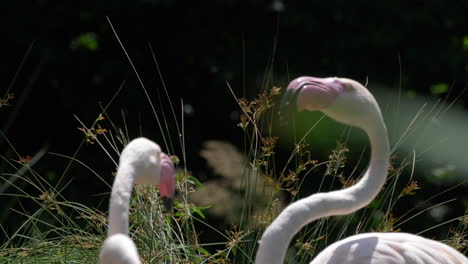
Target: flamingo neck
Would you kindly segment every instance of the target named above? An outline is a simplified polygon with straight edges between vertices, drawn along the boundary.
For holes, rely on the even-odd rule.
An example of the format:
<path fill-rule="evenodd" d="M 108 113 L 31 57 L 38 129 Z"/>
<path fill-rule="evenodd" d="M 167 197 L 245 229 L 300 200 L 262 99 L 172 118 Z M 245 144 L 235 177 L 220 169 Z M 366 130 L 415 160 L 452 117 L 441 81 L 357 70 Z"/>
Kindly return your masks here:
<path fill-rule="evenodd" d="M 123 164 L 119 166 L 116 177 L 113 184 L 110 201 L 109 212 L 109 217 L 108 236 L 120 233 L 123 234 L 128 235 L 129 217 L 130 197 L 131 198 L 132 189 L 135 179 L 138 174 L 135 167 L 128 164 Z"/>
<path fill-rule="evenodd" d="M 256 258 L 255 264 L 278 264 L 283 263 L 287 248 L 294 235 L 305 225 L 320 218 L 336 215 L 344 215 L 349 214 L 367 205 L 376 197 L 386 180 L 390 153 L 389 145 L 386 128 L 381 117 L 379 122 L 375 126 L 363 128 L 368 135 L 371 146 L 371 156 L 369 166 L 362 178 L 358 183 L 346 189 L 325 193 L 318 193 L 299 200 L 293 203 L 283 210 L 280 214 L 265 231 L 262 236 Z"/>

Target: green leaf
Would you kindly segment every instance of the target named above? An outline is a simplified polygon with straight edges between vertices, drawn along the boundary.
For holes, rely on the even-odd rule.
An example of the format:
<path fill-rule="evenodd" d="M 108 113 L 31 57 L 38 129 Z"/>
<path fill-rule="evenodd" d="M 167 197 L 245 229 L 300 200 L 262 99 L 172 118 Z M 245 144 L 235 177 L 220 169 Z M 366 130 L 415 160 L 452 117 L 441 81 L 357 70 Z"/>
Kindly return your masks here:
<path fill-rule="evenodd" d="M 462 41 L 463 49 L 466 51 L 468 51 L 468 35 L 466 36 L 464 36 Z"/>
<path fill-rule="evenodd" d="M 208 252 L 208 251 L 203 248 L 199 247 L 201 248 L 197 248 L 199 252 L 205 255 L 206 256 L 211 256 L 212 254 Z"/>
<path fill-rule="evenodd" d="M 188 176 L 187 179 L 188 182 L 201 188 L 204 189 L 204 186 L 203 185 L 196 177 L 192 176 Z"/>
<path fill-rule="evenodd" d="M 432 94 L 437 95 L 442 94 L 448 92 L 449 88 L 447 84 L 445 83 L 438 83 L 440 84 L 436 84 L 432 86 L 431 87 L 431 92 Z"/>
<path fill-rule="evenodd" d="M 204 219 L 206 218 L 203 212 L 201 211 L 209 208 L 212 206 L 206 206 L 204 207 L 192 207 L 191 209 L 192 213 L 197 213 L 200 217 Z"/>
<path fill-rule="evenodd" d="M 81 46 L 91 51 L 95 51 L 98 47 L 97 35 L 96 34 L 92 32 L 87 32 L 89 33 L 85 33 L 78 36 L 77 40 L 80 46 Z"/>

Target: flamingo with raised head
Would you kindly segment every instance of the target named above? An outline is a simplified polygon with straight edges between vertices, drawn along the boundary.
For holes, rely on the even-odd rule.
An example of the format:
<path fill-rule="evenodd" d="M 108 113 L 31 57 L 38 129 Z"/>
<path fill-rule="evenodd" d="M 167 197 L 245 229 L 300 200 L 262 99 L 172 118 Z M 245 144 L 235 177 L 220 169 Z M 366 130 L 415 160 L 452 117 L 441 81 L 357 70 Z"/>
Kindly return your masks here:
<path fill-rule="evenodd" d="M 287 88 L 281 104 L 281 112 L 294 110 L 320 111 L 339 122 L 363 129 L 369 137 L 371 148 L 370 164 L 359 182 L 348 188 L 336 191 L 314 194 L 290 204 L 265 230 L 260 240 L 255 262 L 257 264 L 276 264 L 283 263 L 287 248 L 292 238 L 303 226 L 317 219 L 329 216 L 350 214 L 367 205 L 374 199 L 384 184 L 387 176 L 390 151 L 386 127 L 381 114 L 380 108 L 371 93 L 362 85 L 354 80 L 342 78 L 325 78 L 301 77 L 292 81 Z M 340 264 L 344 263 L 367 264 L 468 264 L 468 259 L 453 248 L 437 241 L 406 233 L 366 233 L 352 236 L 332 244 L 319 253 L 311 263 L 316 264 Z"/>
<path fill-rule="evenodd" d="M 132 188 L 134 184 L 156 185 L 159 189 L 161 198 L 167 210 L 171 210 L 175 189 L 176 182 L 174 165 L 168 156 L 162 152 L 159 145 L 148 139 L 142 137 L 133 140 L 124 148 L 120 156 L 119 165 L 112 189 L 110 201 L 109 212 L 108 234 L 101 250 L 99 258 L 101 264 L 141 264 L 135 244 L 128 235 L 129 217 L 129 210 Z"/>

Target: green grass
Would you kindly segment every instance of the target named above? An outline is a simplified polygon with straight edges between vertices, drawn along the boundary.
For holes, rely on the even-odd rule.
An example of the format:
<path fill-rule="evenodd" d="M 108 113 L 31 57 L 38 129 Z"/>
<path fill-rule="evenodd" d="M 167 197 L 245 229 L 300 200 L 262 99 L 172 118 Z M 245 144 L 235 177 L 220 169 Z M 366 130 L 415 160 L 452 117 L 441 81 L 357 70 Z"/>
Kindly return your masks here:
<path fill-rule="evenodd" d="M 227 230 L 218 230 L 210 225 L 206 213 L 210 211 L 191 202 L 189 197 L 192 192 L 202 191 L 203 185 L 186 168 L 184 159 L 173 157 L 177 164 L 177 197 L 174 214 L 164 214 L 155 187 L 135 186 L 131 206 L 130 226 L 132 238 L 137 245 L 141 257 L 145 263 L 253 263 L 256 247 L 256 243 L 264 229 L 281 210 L 280 193 L 287 192 L 295 201 L 299 196 L 303 181 L 320 171 L 325 171 L 319 190 L 327 191 L 340 186 L 344 188 L 358 179 L 361 162 L 366 163 L 366 155 L 362 153 L 362 160 L 356 165 L 348 165 L 349 150 L 345 147 L 349 131 L 345 130 L 342 138 L 325 162 L 312 160 L 311 145 L 305 143 L 305 137 L 299 139 L 285 165 L 278 167 L 275 153 L 279 139 L 270 133 L 274 116 L 273 106 L 279 92 L 276 88 L 262 93 L 255 100 L 237 99 L 243 112 L 239 129 L 244 129 L 246 140 L 244 169 L 239 181 L 241 191 L 239 221 Z M 69 200 L 61 195 L 65 188 L 73 188 L 66 183 L 64 188 L 58 189 L 24 160 L 24 164 L 1 155 L 2 160 L 18 172 L 1 174 L 2 186 L 8 185 L 7 191 L 1 194 L 21 201 L 28 200 L 35 202 L 34 209 L 21 208 L 22 201 L 10 216 L 26 219 L 15 232 L 9 233 L 6 242 L 0 247 L 0 263 L 95 263 L 106 232 L 106 213 Z M 393 216 L 392 211 L 407 197 L 421 190 L 412 176 L 416 159 L 410 156 L 393 161 L 386 185 L 377 198 L 366 208 L 348 216 L 322 219 L 310 224 L 295 237 L 289 249 L 288 260 L 306 264 L 310 258 L 329 244 L 352 234 L 373 231 L 400 231 L 400 225 L 428 209 L 416 210 L 400 217 Z M 81 122 L 84 138 L 84 149 L 92 143 L 99 145 L 110 158 L 116 156 L 110 153 L 118 152 L 129 139 L 124 132 L 131 129 L 116 127 L 104 110 L 89 129 Z M 444 224 L 451 224 L 452 228 L 445 242 L 466 253 L 467 215 Z M 51 154 L 68 159 L 70 163 L 79 164 L 83 170 L 96 175 L 97 180 L 106 181 L 91 168 L 76 158 L 57 154 Z M 225 240 L 209 241 L 203 237 L 202 229 L 210 229 L 220 234 Z M 34 194 L 23 191 L 23 185 L 34 186 Z M 355 167 L 350 174 L 344 172 L 347 167 Z M 181 130 L 182 138 L 187 136 Z M 316 128 L 322 119 L 311 129 Z M 116 163 L 114 158 L 110 162 Z"/>

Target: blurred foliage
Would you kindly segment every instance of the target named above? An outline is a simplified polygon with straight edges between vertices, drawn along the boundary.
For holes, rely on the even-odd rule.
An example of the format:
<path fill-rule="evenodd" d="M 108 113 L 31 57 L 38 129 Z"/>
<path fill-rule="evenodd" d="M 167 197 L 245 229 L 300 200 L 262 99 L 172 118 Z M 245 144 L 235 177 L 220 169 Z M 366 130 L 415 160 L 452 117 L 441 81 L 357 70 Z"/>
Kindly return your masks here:
<path fill-rule="evenodd" d="M 81 46 L 91 51 L 95 51 L 98 47 L 99 46 L 96 34 L 94 33 L 89 32 L 80 35 L 75 39 L 72 42 L 72 46 L 76 47 L 77 46 Z"/>
<path fill-rule="evenodd" d="M 443 94 L 447 92 L 448 92 L 449 88 L 447 84 L 445 83 L 438 83 L 440 84 L 436 84 L 432 86 L 431 87 L 431 93 L 436 95 Z"/>

